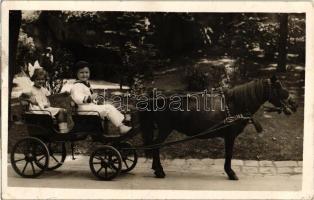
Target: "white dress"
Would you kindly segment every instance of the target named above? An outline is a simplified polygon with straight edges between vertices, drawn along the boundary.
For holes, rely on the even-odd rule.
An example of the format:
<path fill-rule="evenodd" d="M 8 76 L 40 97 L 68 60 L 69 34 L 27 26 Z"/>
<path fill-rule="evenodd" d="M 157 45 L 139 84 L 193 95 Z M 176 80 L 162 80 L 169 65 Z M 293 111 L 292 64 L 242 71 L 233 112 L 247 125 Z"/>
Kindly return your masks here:
<path fill-rule="evenodd" d="M 103 118 L 107 117 L 116 127 L 122 125 L 122 121 L 124 120 L 124 115 L 112 105 L 110 104 L 98 105 L 92 102 L 91 101 L 92 90 L 91 89 L 88 85 L 78 81 L 74 83 L 71 89 L 70 93 L 73 101 L 77 104 L 78 108 L 78 111 L 97 111 L 100 115 Z M 98 113 L 92 112 L 78 112 L 78 114 L 82 114 L 93 115 Z"/>
<path fill-rule="evenodd" d="M 39 105 L 35 105 L 30 103 L 30 111 L 35 114 L 47 114 L 50 112 L 53 117 L 54 116 L 57 115 L 61 108 L 53 107 L 50 106 L 50 103 L 47 97 L 51 95 L 51 93 L 45 88 L 44 87 L 38 88 L 34 86 L 33 86 L 30 91 L 32 98 L 33 96 L 38 104 Z M 41 111 L 38 110 L 44 110 L 49 111 L 49 112 Z"/>

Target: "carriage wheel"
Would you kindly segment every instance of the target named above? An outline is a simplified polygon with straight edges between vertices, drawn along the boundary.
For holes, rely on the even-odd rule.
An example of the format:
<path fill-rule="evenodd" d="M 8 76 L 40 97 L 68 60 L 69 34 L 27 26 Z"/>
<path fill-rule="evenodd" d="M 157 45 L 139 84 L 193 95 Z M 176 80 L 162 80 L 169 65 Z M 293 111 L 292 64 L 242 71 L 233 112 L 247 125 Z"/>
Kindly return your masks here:
<path fill-rule="evenodd" d="M 115 146 L 119 151 L 121 155 L 122 161 L 122 168 L 121 172 L 124 173 L 126 173 L 130 171 L 135 167 L 137 163 L 138 157 L 137 153 L 135 149 L 129 149 L 133 147 L 132 146 L 129 142 L 123 142 L 115 145 Z"/>
<path fill-rule="evenodd" d="M 33 178 L 37 177 L 43 173 L 45 171 L 49 164 L 49 153 L 47 148 L 45 144 L 40 140 L 36 138 L 30 137 L 28 137 L 18 141 L 14 146 L 11 153 L 11 164 L 16 173 L 23 177 L 28 178 Z M 42 167 L 37 167 L 39 162 Z"/>
<path fill-rule="evenodd" d="M 50 157 L 49 161 L 49 165 L 46 169 L 47 171 L 51 171 L 56 169 L 60 167 L 63 164 L 66 157 L 66 147 L 64 142 L 48 142 L 47 145 L 49 152 Z M 43 168 L 44 166 L 40 164 L 42 163 L 37 163 L 38 165 L 38 167 Z"/>
<path fill-rule="evenodd" d="M 89 162 L 90 168 L 93 174 L 97 177 L 102 180 L 111 180 L 120 174 L 120 173 L 122 166 L 121 156 L 118 150 L 111 146 L 103 146 L 98 148 L 91 154 Z"/>

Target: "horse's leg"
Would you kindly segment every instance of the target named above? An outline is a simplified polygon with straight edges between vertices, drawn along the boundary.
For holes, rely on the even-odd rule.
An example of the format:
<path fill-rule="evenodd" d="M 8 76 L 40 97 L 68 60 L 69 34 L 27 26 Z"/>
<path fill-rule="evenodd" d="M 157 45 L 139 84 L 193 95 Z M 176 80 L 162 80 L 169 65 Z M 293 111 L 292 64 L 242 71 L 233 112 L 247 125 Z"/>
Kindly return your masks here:
<path fill-rule="evenodd" d="M 159 149 L 154 149 L 153 152 L 153 159 L 152 168 L 154 171 L 155 177 L 158 178 L 164 178 L 166 175 L 161 164 L 160 159 L 160 154 Z"/>
<path fill-rule="evenodd" d="M 224 169 L 228 176 L 230 180 L 238 180 L 238 178 L 235 172 L 232 170 L 231 165 L 231 161 L 233 154 L 233 150 L 234 142 L 236 137 L 232 136 L 227 136 L 223 139 L 225 139 L 225 160 Z"/>
<path fill-rule="evenodd" d="M 153 161 L 152 164 L 152 168 L 155 172 L 154 173 L 157 178 L 164 178 L 166 175 L 161 164 L 160 157 L 160 152 L 159 148 L 157 148 L 152 150 L 152 157 Z M 154 142 L 154 144 L 160 144 L 164 142 L 167 137 L 171 132 L 171 130 L 159 130 L 159 132 L 158 136 Z"/>

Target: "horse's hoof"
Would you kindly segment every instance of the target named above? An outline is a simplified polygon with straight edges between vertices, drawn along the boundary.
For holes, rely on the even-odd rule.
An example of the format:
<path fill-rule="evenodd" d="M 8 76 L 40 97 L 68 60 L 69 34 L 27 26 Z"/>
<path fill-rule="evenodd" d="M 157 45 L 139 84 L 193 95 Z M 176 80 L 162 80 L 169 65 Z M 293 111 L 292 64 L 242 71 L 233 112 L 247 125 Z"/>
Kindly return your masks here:
<path fill-rule="evenodd" d="M 166 174 L 162 171 L 155 171 L 154 173 L 156 178 L 165 178 Z"/>
<path fill-rule="evenodd" d="M 231 180 L 239 180 L 239 179 L 236 174 L 231 174 L 233 175 L 228 175 L 230 181 Z"/>

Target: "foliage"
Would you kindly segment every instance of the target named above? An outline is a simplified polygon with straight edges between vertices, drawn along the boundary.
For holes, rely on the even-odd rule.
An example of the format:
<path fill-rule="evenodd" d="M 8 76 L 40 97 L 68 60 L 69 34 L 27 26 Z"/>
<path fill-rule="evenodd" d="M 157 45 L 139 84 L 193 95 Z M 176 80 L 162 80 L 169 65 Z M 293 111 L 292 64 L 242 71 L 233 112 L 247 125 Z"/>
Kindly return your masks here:
<path fill-rule="evenodd" d="M 133 77 L 139 73 L 152 74 L 152 72 L 146 72 L 151 69 L 151 65 L 152 61 L 157 54 L 157 49 L 149 41 L 149 37 L 153 34 L 150 30 L 150 22 L 147 13 L 123 12 L 61 12 L 56 15 L 63 19 L 65 24 L 71 25 L 80 24 L 86 29 L 87 29 L 86 34 L 92 34 L 96 35 L 97 42 L 93 38 L 81 43 L 85 46 L 99 47 L 110 51 L 114 51 L 120 58 L 122 65 L 115 63 L 117 65 L 111 65 L 112 69 L 110 73 L 117 74 L 120 78 L 120 82 L 131 86 L 133 83 Z"/>
<path fill-rule="evenodd" d="M 108 79 L 132 86 L 135 82 L 133 77 L 143 77 L 147 79 L 152 79 L 154 70 L 170 66 L 164 61 L 177 59 L 186 56 L 190 57 L 207 55 L 210 49 L 219 56 L 228 54 L 236 58 L 248 60 L 250 56 L 256 56 L 257 52 L 262 53 L 269 59 L 274 59 L 277 51 L 278 39 L 278 24 L 277 14 L 247 13 L 217 13 L 213 14 L 197 13 L 119 12 L 53 11 L 43 11 L 39 13 L 28 14 L 23 26 L 26 30 L 27 26 L 36 26 L 41 33 L 36 36 L 30 34 L 35 32 L 33 27 L 28 27 L 28 34 L 41 42 L 43 47 L 49 45 L 53 47 L 56 67 L 57 71 L 55 79 L 59 79 L 70 76 L 71 67 L 78 59 L 85 59 L 97 68 L 94 79 Z M 291 14 L 289 20 L 289 33 L 290 39 L 289 52 L 304 52 L 305 19 L 303 14 Z M 198 73 L 194 72 L 194 76 L 199 77 Z M 218 46 L 221 51 L 215 50 Z"/>
<path fill-rule="evenodd" d="M 211 23 L 202 22 L 204 15 L 202 16 L 196 13 L 153 13 L 150 18 L 154 27 L 155 32 L 154 35 L 155 43 L 160 50 L 163 56 L 173 58 L 177 58 L 183 56 L 191 55 L 197 52 L 203 52 L 208 48 L 209 48 L 212 42 L 211 39 L 212 32 Z"/>
<path fill-rule="evenodd" d="M 64 79 L 73 77 L 71 68 L 72 64 L 73 66 L 74 60 L 73 56 L 69 50 L 63 48 L 59 48 L 54 51 L 55 60 L 54 63 L 54 73 L 51 78 L 51 89 L 53 94 L 59 93 L 61 90 L 64 83 Z"/>
<path fill-rule="evenodd" d="M 90 62 L 96 69 L 96 78 L 107 78 L 107 76 L 116 77 L 120 80 L 121 84 L 128 84 L 130 87 L 134 82 L 133 77 L 139 75 L 143 75 L 147 78 L 152 78 L 154 69 L 164 66 L 161 61 L 166 56 L 180 55 L 200 50 L 205 46 L 209 47 L 211 40 L 210 35 L 212 31 L 210 24 L 201 24 L 195 14 L 191 13 L 152 13 L 130 12 L 100 12 L 70 11 L 41 11 L 43 12 L 29 13 L 25 14 L 24 27 L 31 34 L 39 40 L 41 48 L 50 45 L 55 50 L 62 48 L 66 49 L 72 53 L 74 58 L 65 62 L 74 62 L 71 60 L 85 59 Z M 111 52 L 119 57 L 118 60 L 108 61 L 113 58 L 109 54 L 105 56 L 103 52 Z M 35 35 L 34 27 L 40 33 Z M 53 56 L 58 59 L 62 54 Z M 102 77 L 102 74 L 109 74 L 105 77 Z M 35 21 L 36 16 L 39 18 Z M 167 54 L 163 53 L 168 50 Z"/>
<path fill-rule="evenodd" d="M 33 11 L 23 10 L 22 13 L 22 18 L 24 26 L 26 24 L 32 23 L 37 21 L 41 13 L 41 11 Z"/>
<path fill-rule="evenodd" d="M 142 94 L 145 93 L 146 88 L 145 87 L 144 83 L 141 77 L 137 76 L 136 75 L 133 79 L 133 83 L 130 91 L 130 94 L 137 96 Z"/>
<path fill-rule="evenodd" d="M 291 53 L 296 53 L 300 56 L 297 57 L 303 62 L 305 61 L 305 20 L 304 15 L 297 15 L 297 14 L 291 16 L 289 21 L 288 22 L 289 34 L 289 38 L 288 49 L 289 49 Z"/>
<path fill-rule="evenodd" d="M 289 28 L 289 36 L 292 38 L 298 39 L 302 41 L 305 41 L 305 18 L 301 16 L 296 16 L 292 15 L 290 18 L 288 26 Z"/>
<path fill-rule="evenodd" d="M 207 89 L 209 85 L 210 81 L 208 76 L 209 75 L 202 72 L 202 71 L 195 66 L 188 66 L 186 69 L 185 74 L 184 81 L 187 85 L 187 90 L 192 91 L 201 91 Z"/>
<path fill-rule="evenodd" d="M 221 18 L 223 29 L 219 38 L 219 44 L 224 47 L 230 56 L 241 57 L 246 59 L 250 56 L 254 56 L 256 50 L 262 50 L 266 58 L 271 60 L 275 58 L 275 55 L 278 50 L 279 28 L 279 23 L 278 14 L 270 14 L 245 13 L 241 14 L 227 14 Z M 305 51 L 302 49 L 305 33 L 305 20 L 304 15 L 290 14 L 289 17 L 289 44 L 289 51 L 296 52 L 300 54 Z M 224 18 L 229 20 L 223 20 Z"/>
<path fill-rule="evenodd" d="M 225 22 L 224 26 L 226 26 L 223 31 L 221 36 L 219 39 L 219 43 L 227 50 L 228 54 L 238 57 L 243 57 L 243 56 L 247 57 L 251 55 L 254 48 L 258 47 L 259 43 L 260 32 L 261 28 L 260 29 L 259 25 L 262 19 L 255 14 L 250 14 L 242 13 L 244 14 L 231 15 L 228 19 L 232 21 Z"/>
<path fill-rule="evenodd" d="M 72 70 L 70 69 L 73 64 L 75 61 L 72 53 L 68 50 L 64 48 L 59 48 L 54 51 L 55 65 L 56 71 L 55 75 L 60 78 L 69 78 L 73 77 L 72 74 Z"/>
<path fill-rule="evenodd" d="M 36 56 L 36 50 L 34 42 L 32 37 L 30 37 L 22 30 L 20 30 L 20 32 L 18 40 L 17 60 L 17 65 L 20 67 L 24 68 L 29 63 L 34 63 Z"/>
<path fill-rule="evenodd" d="M 259 24 L 258 22 L 259 38 L 259 42 L 261 49 L 263 49 L 265 53 L 265 57 L 271 59 L 274 57 L 275 52 L 279 51 L 278 50 L 278 41 L 279 35 L 278 31 L 279 27 L 279 23 L 278 22 L 270 23 L 260 22 Z"/>

